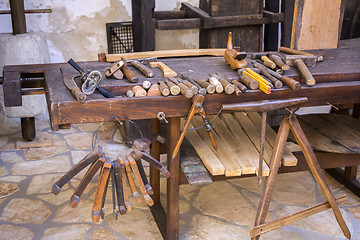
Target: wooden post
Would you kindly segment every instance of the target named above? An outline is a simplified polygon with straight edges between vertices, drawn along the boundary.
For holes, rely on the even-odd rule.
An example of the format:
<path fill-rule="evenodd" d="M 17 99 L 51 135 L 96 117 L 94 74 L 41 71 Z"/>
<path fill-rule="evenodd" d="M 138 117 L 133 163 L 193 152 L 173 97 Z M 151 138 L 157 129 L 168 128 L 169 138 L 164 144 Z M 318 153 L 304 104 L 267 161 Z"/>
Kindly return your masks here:
<path fill-rule="evenodd" d="M 168 146 L 167 153 L 167 163 L 168 169 L 171 173 L 171 177 L 167 179 L 167 231 L 166 229 L 168 239 L 178 239 L 179 233 L 179 160 L 180 158 L 178 153 L 175 157 L 176 158 L 172 158 L 172 154 L 175 147 L 177 141 L 180 135 L 180 118 L 176 117 L 170 119 L 167 128 L 167 142 Z"/>
<path fill-rule="evenodd" d="M 12 21 L 13 34 L 22 34 L 26 33 L 26 23 L 25 19 L 24 2 L 23 0 L 10 0 L 11 15 Z"/>

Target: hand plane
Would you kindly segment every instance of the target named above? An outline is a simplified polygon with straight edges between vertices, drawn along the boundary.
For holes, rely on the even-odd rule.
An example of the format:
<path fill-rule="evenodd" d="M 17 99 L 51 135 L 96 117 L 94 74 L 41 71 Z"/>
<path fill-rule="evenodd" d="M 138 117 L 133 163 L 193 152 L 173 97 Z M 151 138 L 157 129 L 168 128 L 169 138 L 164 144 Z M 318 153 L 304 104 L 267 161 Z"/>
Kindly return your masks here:
<path fill-rule="evenodd" d="M 232 32 L 229 32 L 227 45 L 227 49 L 225 51 L 224 57 L 226 61 L 230 66 L 230 68 L 234 70 L 247 67 L 248 64 L 245 58 L 247 55 L 247 54 L 243 52 L 239 52 L 233 48 L 232 39 Z"/>

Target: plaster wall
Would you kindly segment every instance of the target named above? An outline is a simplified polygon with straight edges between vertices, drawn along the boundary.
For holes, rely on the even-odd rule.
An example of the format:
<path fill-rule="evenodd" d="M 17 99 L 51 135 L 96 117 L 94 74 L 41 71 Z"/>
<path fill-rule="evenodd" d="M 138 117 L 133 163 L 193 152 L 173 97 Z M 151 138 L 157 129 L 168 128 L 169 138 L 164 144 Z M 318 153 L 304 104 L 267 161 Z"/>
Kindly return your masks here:
<path fill-rule="evenodd" d="M 27 32 L 42 32 L 46 37 L 50 55 L 50 62 L 62 62 L 66 61 L 71 57 L 78 61 L 97 60 L 97 54 L 101 52 L 107 52 L 106 30 L 105 25 L 109 22 L 114 22 L 131 21 L 131 0 L 65 0 L 61 1 L 51 0 L 24 0 L 25 9 L 31 9 L 48 8 L 52 9 L 52 13 L 48 14 L 26 14 Z M 172 31 L 156 31 L 156 50 L 186 48 L 198 48 L 198 30 L 176 30 Z M 175 10 L 179 10 L 181 2 L 188 2 L 196 6 L 199 6 L 199 0 L 156 0 L 156 11 Z M 12 33 L 12 28 L 11 19 L 10 15 L 0 15 L 0 33 Z M 9 0 L 0 0 L 0 9 L 10 9 Z"/>

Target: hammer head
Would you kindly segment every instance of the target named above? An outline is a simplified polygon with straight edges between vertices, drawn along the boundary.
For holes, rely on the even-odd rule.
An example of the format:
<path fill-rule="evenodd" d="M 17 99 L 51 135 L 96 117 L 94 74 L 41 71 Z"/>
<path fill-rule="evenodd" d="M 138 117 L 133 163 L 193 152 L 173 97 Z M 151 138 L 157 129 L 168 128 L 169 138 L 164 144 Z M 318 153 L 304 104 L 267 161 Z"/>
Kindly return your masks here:
<path fill-rule="evenodd" d="M 286 55 L 284 56 L 285 60 L 285 64 L 289 65 L 290 66 L 295 66 L 295 60 L 302 60 L 305 64 L 307 66 L 314 67 L 316 63 L 317 58 L 316 56 L 298 55 Z"/>
<path fill-rule="evenodd" d="M 270 53 L 268 52 L 253 52 L 255 53 L 251 53 L 251 58 L 254 59 L 261 59 L 262 56 L 266 56 Z"/>

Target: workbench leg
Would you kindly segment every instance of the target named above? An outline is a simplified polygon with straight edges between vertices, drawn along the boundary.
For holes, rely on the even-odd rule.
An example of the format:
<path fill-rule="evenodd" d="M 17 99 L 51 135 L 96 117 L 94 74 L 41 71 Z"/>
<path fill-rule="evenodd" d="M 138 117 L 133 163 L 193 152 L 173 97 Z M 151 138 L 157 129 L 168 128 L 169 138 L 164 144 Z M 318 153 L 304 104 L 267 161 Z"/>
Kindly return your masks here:
<path fill-rule="evenodd" d="M 174 118 L 170 118 L 167 128 L 167 165 L 168 169 L 171 173 L 171 177 L 167 181 L 167 220 L 166 224 L 167 228 L 167 236 L 170 240 L 174 239 L 178 239 L 179 235 L 179 161 L 180 157 L 178 153 L 173 160 L 171 157 L 177 141 L 180 135 L 180 118 L 176 117 Z"/>
<path fill-rule="evenodd" d="M 334 213 L 336 219 L 345 236 L 349 239 L 351 238 L 351 235 L 337 204 L 325 180 L 324 174 L 321 170 L 320 166 L 313 151 L 312 152 L 311 146 L 306 137 L 298 121 L 294 115 L 290 115 L 289 119 L 289 123 L 291 130 L 303 153 L 310 169 L 315 179 L 319 185 L 327 199 Z"/>
<path fill-rule="evenodd" d="M 272 193 L 273 191 L 278 170 L 281 164 L 281 161 L 286 144 L 287 139 L 289 132 L 289 123 L 286 116 L 284 117 L 281 123 L 275 142 L 273 151 L 270 162 L 270 173 L 266 180 L 263 190 L 262 196 L 260 200 L 255 221 L 255 226 L 257 226 L 264 223 L 267 214 L 271 199 Z M 260 236 L 252 238 L 253 239 L 259 239 Z"/>

